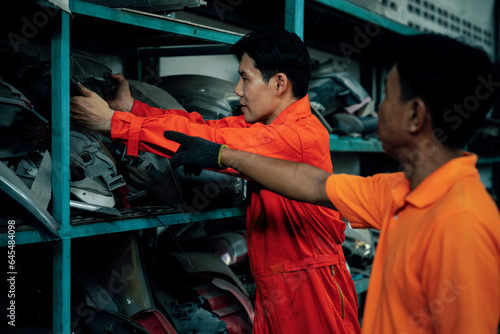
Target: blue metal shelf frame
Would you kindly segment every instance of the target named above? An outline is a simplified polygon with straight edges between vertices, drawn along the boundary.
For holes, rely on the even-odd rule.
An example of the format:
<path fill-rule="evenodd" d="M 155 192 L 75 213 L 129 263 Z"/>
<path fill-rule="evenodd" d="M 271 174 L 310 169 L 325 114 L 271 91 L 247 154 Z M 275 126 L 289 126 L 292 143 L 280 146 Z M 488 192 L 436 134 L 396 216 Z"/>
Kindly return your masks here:
<path fill-rule="evenodd" d="M 63 240 L 67 239 L 84 237 L 135 230 L 139 230 L 202 221 L 239 217 L 243 216 L 246 212 L 244 207 L 237 207 L 233 208 L 228 208 L 206 211 L 183 213 L 175 213 L 137 218 L 132 218 L 111 220 L 93 223 L 80 223 L 72 225 L 64 231 L 60 230 L 60 235 Z M 28 244 L 42 242 L 40 235 L 37 230 L 33 229 L 16 232 L 16 245 Z M 0 245 L 4 246 L 7 245 L 8 238 L 8 234 L 0 234 Z"/>
<path fill-rule="evenodd" d="M 369 278 L 367 277 L 363 277 L 359 278 L 353 278 L 354 285 L 356 290 L 357 294 L 360 294 L 368 290 L 369 282 Z"/>
<path fill-rule="evenodd" d="M 240 208 L 225 209 L 209 212 L 187 213 L 179 213 L 149 218 L 132 219 L 74 226 L 70 225 L 69 190 L 69 77 L 70 41 L 70 21 L 68 13 L 61 11 L 54 26 L 51 41 L 52 81 L 52 118 L 53 122 L 52 135 L 52 172 L 53 216 L 60 225 L 61 240 L 53 242 L 53 333 L 71 333 L 71 240 L 74 238 L 178 224 L 197 221 L 226 218 L 244 215 L 244 209 Z M 146 16 L 141 14 L 113 9 L 79 1 L 74 0 L 69 3 L 73 15 L 84 15 L 134 26 L 142 27 L 207 41 L 232 44 L 241 38 L 240 34 L 213 29 L 202 26 L 176 20 Z M 16 233 L 16 245 L 39 242 L 43 241 L 35 229 Z M 3 233 L 0 237 L 0 245 L 7 246 L 7 235 Z M 51 6 L 47 2 L 42 5 Z"/>
<path fill-rule="evenodd" d="M 54 124 L 52 128 L 52 171 L 53 217 L 60 225 L 60 233 L 70 232 L 69 193 L 69 145 L 69 126 L 70 122 L 69 115 L 69 79 L 70 61 L 69 14 L 62 11 L 58 16 L 59 22 L 53 27 L 51 42 L 51 86 L 52 120 Z M 71 316 L 70 312 L 71 294 L 71 237 L 63 238 L 53 245 L 53 328 L 53 333 L 70 333 Z"/>
<path fill-rule="evenodd" d="M 114 9 L 93 4 L 76 0 L 70 1 L 70 9 L 73 14 L 78 14 L 139 27 L 147 28 L 170 33 L 177 35 L 196 38 L 202 40 L 227 44 L 233 44 L 243 36 L 234 32 L 218 29 L 214 29 L 201 25 L 157 15 L 150 15 L 134 11 Z"/>
<path fill-rule="evenodd" d="M 342 138 L 336 135 L 330 135 L 329 143 L 331 152 L 383 152 L 381 143 L 378 139 L 348 138 Z"/>

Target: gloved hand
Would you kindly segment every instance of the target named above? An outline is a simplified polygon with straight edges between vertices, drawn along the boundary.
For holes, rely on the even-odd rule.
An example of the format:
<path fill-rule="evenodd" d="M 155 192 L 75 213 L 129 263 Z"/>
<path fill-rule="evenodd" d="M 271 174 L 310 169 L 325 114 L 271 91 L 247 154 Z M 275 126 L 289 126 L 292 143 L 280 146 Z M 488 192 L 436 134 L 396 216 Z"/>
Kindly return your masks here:
<path fill-rule="evenodd" d="M 164 131 L 164 138 L 177 142 L 181 145 L 169 161 L 173 167 L 177 167 L 183 165 L 192 167 L 205 168 L 216 170 L 224 169 L 227 168 L 220 164 L 220 153 L 223 147 L 227 147 L 227 145 L 223 145 L 203 139 L 204 138 L 190 136 L 176 131 Z"/>

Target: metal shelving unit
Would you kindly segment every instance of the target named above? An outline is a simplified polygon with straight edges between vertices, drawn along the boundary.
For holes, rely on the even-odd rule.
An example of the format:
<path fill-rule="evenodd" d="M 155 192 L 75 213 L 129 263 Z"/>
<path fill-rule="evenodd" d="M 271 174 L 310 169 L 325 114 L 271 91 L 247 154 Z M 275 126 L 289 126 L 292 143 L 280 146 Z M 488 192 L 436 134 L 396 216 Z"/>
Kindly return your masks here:
<path fill-rule="evenodd" d="M 71 240 L 76 238 L 143 229 L 193 222 L 242 216 L 246 212 L 242 207 L 187 213 L 178 212 L 163 215 L 129 219 L 111 220 L 102 222 L 73 225 L 70 220 L 69 176 L 70 118 L 68 110 L 70 85 L 69 79 L 71 15 L 104 20 L 129 26 L 148 29 L 157 32 L 166 32 L 170 35 L 181 36 L 211 43 L 233 44 L 240 38 L 240 34 L 164 17 L 156 16 L 133 11 L 113 9 L 75 0 L 69 3 L 71 14 L 62 11 L 54 18 L 51 39 L 52 113 L 52 173 L 53 217 L 59 224 L 59 240 L 53 242 L 53 333 L 70 333 L 71 317 L 70 311 L 71 297 Z M 15 232 L 15 245 L 42 242 L 42 238 L 36 229 L 29 228 Z M 0 235 L 0 246 L 7 246 L 9 237 L 6 232 Z M 40 5 L 52 7 L 47 1 Z"/>
<path fill-rule="evenodd" d="M 52 117 L 55 121 L 52 131 L 53 162 L 52 179 L 52 189 L 54 196 L 54 217 L 60 224 L 60 241 L 55 242 L 53 254 L 54 270 L 53 287 L 54 291 L 53 300 L 53 333 L 69 333 L 71 320 L 70 313 L 71 294 L 70 290 L 71 282 L 71 240 L 74 238 L 178 224 L 196 221 L 225 218 L 244 215 L 244 210 L 240 208 L 233 208 L 206 212 L 188 213 L 177 213 L 153 217 L 121 220 L 75 226 L 70 224 L 69 213 L 69 115 L 66 111 L 69 104 L 69 83 L 70 35 L 70 19 L 68 13 L 60 12 L 60 23 L 55 25 L 51 43 L 52 47 L 52 76 L 53 80 Z M 144 28 L 214 42 L 231 44 L 237 41 L 242 35 L 167 18 L 147 15 L 135 12 L 113 9 L 79 1 L 70 1 L 70 9 L 73 15 L 79 15 L 106 20 L 131 26 Z M 24 235 L 20 233 L 17 237 L 20 242 L 35 242 L 39 240 L 32 233 Z"/>

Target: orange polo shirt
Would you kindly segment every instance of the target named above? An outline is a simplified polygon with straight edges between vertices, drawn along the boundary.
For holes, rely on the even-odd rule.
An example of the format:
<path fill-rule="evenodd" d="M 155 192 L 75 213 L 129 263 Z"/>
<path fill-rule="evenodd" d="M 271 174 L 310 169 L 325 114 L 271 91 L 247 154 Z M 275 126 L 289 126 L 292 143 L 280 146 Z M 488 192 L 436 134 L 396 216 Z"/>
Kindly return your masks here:
<path fill-rule="evenodd" d="M 326 187 L 329 198 L 346 219 L 356 228 L 375 228 L 381 231 L 371 275 L 363 320 L 362 333 L 379 334 L 437 333 L 496 334 L 500 318 L 500 218 L 498 209 L 481 182 L 476 166 L 477 156 L 466 152 L 462 157 L 451 160 L 426 178 L 417 188 L 410 192 L 409 183 L 402 173 L 380 174 L 365 178 L 357 176 L 333 175 L 328 179 Z"/>

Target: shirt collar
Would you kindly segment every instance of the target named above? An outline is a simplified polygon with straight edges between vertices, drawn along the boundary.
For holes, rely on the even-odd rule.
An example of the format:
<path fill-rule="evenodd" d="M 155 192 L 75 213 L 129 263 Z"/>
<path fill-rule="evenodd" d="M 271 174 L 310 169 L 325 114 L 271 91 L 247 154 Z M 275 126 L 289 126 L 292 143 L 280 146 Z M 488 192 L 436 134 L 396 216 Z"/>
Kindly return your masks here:
<path fill-rule="evenodd" d="M 282 111 L 275 119 L 272 123 L 272 125 L 276 125 L 285 123 L 287 121 L 293 120 L 309 116 L 311 114 L 309 97 L 307 95 L 302 98 L 298 100 L 291 104 Z"/>
<path fill-rule="evenodd" d="M 476 164 L 477 160 L 477 156 L 475 154 L 464 152 L 462 156 L 449 161 L 425 178 L 415 189 L 406 196 L 406 201 L 416 207 L 421 208 L 425 207 L 439 200 L 452 186 L 466 177 L 477 174 Z"/>

